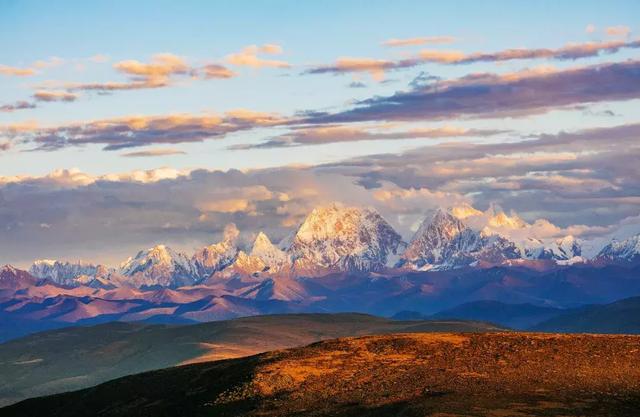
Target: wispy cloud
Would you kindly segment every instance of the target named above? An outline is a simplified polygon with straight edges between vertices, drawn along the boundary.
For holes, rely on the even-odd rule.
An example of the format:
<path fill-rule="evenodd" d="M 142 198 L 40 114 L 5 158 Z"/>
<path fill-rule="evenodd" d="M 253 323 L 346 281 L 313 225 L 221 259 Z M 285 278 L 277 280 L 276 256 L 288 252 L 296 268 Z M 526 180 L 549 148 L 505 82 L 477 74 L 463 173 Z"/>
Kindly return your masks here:
<path fill-rule="evenodd" d="M 32 109 L 37 107 L 36 104 L 26 101 L 19 101 L 9 104 L 5 104 L 0 106 L 0 112 L 10 113 L 19 110 Z"/>
<path fill-rule="evenodd" d="M 419 37 L 398 39 L 396 38 L 389 39 L 381 43 L 383 46 L 392 47 L 396 47 L 413 46 L 431 44 L 449 44 L 455 42 L 456 38 L 452 36 L 429 36 L 425 37 Z"/>
<path fill-rule="evenodd" d="M 48 68 L 50 68 L 62 65 L 65 61 L 58 57 L 50 57 L 49 59 L 36 61 L 28 67 L 19 67 L 11 66 L 0 64 L 0 75 L 13 76 L 20 76 L 20 77 L 37 75 L 39 71 Z"/>
<path fill-rule="evenodd" d="M 77 94 L 61 91 L 54 91 L 40 90 L 35 92 L 33 96 L 37 101 L 52 102 L 57 101 L 70 102 L 74 101 L 78 98 Z"/>
<path fill-rule="evenodd" d="M 26 68 L 14 67 L 0 64 L 0 74 L 8 76 L 30 76 L 36 74 L 36 70 L 32 68 Z"/>
<path fill-rule="evenodd" d="M 325 144 L 377 140 L 422 139 L 430 139 L 474 136 L 479 137 L 496 135 L 505 132 L 498 130 L 470 129 L 452 126 L 447 126 L 432 128 L 416 128 L 400 130 L 391 126 L 356 127 L 337 125 L 338 126 L 318 127 L 295 129 L 288 133 L 258 144 L 242 145 L 234 145 L 228 148 L 233 150 L 250 149 L 275 148 L 309 145 L 321 145 Z"/>
<path fill-rule="evenodd" d="M 571 105 L 614 100 L 626 100 L 640 97 L 640 61 L 628 61 L 620 63 L 613 63 L 562 70 L 543 68 L 501 75 L 491 74 L 475 74 L 449 81 L 439 81 L 429 85 L 395 93 L 390 96 L 374 97 L 360 102 L 352 109 L 335 113 L 312 113 L 305 121 L 309 123 L 339 123 L 361 121 L 402 120 L 431 120 L 463 116 L 484 117 L 513 116 L 543 112 Z"/>
<path fill-rule="evenodd" d="M 91 144 L 103 144 L 105 150 L 115 150 L 157 144 L 169 144 L 199 142 L 209 139 L 224 137 L 228 133 L 283 123 L 283 119 L 275 114 L 236 110 L 220 115 L 203 115 L 176 114 L 164 116 L 133 116 L 68 124 L 54 127 L 42 127 L 36 126 L 12 132 L 5 130 L 4 135 L 27 146 L 30 144 L 36 146 L 32 150 L 50 151 L 72 146 L 81 146 Z"/>
<path fill-rule="evenodd" d="M 477 52 L 468 54 L 458 51 L 436 50 L 423 50 L 411 57 L 398 60 L 388 60 L 365 58 L 340 58 L 332 64 L 313 67 L 303 72 L 303 74 L 339 74 L 363 72 L 368 72 L 377 80 L 382 80 L 386 71 L 415 67 L 427 63 L 435 63 L 445 65 L 452 65 L 469 64 L 481 62 L 502 62 L 514 60 L 537 59 L 571 60 L 615 53 L 624 48 L 640 48 L 640 40 L 630 41 L 615 40 L 603 42 L 589 42 L 577 44 L 570 44 L 564 47 L 555 49 L 540 48 L 536 49 L 520 48 L 511 49 L 495 52 Z"/>
<path fill-rule="evenodd" d="M 613 26 L 605 28 L 605 33 L 610 36 L 617 37 L 621 37 L 625 38 L 629 36 L 631 32 L 630 28 L 626 26 Z"/>
<path fill-rule="evenodd" d="M 126 157 L 155 157 L 160 156 L 183 155 L 187 153 L 183 151 L 175 148 L 156 148 L 154 149 L 149 149 L 147 150 L 130 152 L 122 154 L 121 156 Z"/>
<path fill-rule="evenodd" d="M 251 45 L 244 48 L 239 52 L 231 54 L 226 57 L 226 62 L 233 65 L 249 67 L 258 69 L 263 68 L 289 68 L 292 66 L 287 62 L 279 60 L 266 59 L 258 57 L 258 54 L 276 55 L 280 54 L 284 51 L 280 45 L 272 44 L 266 44 L 261 46 Z"/>
<path fill-rule="evenodd" d="M 220 79 L 231 78 L 237 74 L 220 64 L 207 64 L 200 67 L 190 65 L 184 58 L 169 53 L 155 54 L 148 63 L 135 60 L 126 60 L 115 63 L 112 68 L 129 77 L 127 81 L 94 82 L 84 83 L 64 83 L 57 86 L 69 92 L 86 90 L 84 91 L 110 92 L 122 90 L 155 89 L 173 85 L 176 78 L 181 77 L 185 78 Z"/>

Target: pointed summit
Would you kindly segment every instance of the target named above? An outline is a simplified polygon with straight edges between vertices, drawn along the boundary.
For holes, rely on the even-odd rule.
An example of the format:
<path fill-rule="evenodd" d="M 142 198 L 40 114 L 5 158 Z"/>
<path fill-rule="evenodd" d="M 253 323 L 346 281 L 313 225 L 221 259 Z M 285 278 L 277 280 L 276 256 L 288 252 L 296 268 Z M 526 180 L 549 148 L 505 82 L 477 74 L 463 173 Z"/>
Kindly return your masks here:
<path fill-rule="evenodd" d="M 15 289 L 24 288 L 35 285 L 38 280 L 26 271 L 13 267 L 12 265 L 6 264 L 0 270 L 0 289 Z"/>
<path fill-rule="evenodd" d="M 199 250 L 192 256 L 191 260 L 200 279 L 206 279 L 212 274 L 225 268 L 233 263 L 238 255 L 237 240 L 239 232 L 235 224 L 231 223 L 224 228 L 224 238 L 221 242 L 207 246 Z"/>
<path fill-rule="evenodd" d="M 449 248 L 453 245 L 454 240 L 464 233 L 469 233 L 470 231 L 458 218 L 448 212 L 438 208 L 425 218 L 413 237 L 402 257 L 406 261 L 422 266 L 426 264 L 433 265 L 442 263 L 446 261 L 445 257 Z"/>
<path fill-rule="evenodd" d="M 121 264 L 120 269 L 120 274 L 127 278 L 127 282 L 138 287 L 159 285 L 164 286 L 175 287 L 193 284 L 196 279 L 195 271 L 189 259 L 185 254 L 174 251 L 165 245 L 158 245 L 148 249 L 138 252 L 135 258 L 130 258 Z"/>
<path fill-rule="evenodd" d="M 379 270 L 385 267 L 391 257 L 399 252 L 403 245 L 400 236 L 375 210 L 347 207 L 335 203 L 328 206 L 317 208 L 312 211 L 295 233 L 289 251 L 296 269 L 312 275 L 324 272 L 328 270 L 346 272 L 365 272 Z"/>
<path fill-rule="evenodd" d="M 614 240 L 603 248 L 595 258 L 596 261 L 615 262 L 621 262 L 625 263 L 632 262 L 640 262 L 640 233 L 624 240 Z"/>
<path fill-rule="evenodd" d="M 253 257 L 259 258 L 272 272 L 281 269 L 284 265 L 289 263 L 289 258 L 287 254 L 272 244 L 272 243 L 266 234 L 261 231 L 256 237 L 250 255 Z"/>

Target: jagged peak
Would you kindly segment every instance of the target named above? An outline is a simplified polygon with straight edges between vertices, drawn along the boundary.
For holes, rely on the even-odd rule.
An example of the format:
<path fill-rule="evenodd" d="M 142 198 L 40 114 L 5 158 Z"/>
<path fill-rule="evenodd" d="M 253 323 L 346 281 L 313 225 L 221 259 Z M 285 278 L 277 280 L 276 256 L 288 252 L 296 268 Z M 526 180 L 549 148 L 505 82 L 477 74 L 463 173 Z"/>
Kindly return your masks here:
<path fill-rule="evenodd" d="M 270 248 L 274 246 L 268 236 L 262 231 L 260 231 L 256 236 L 256 237 L 253 244 L 252 252 L 256 250 L 261 248 L 266 247 Z"/>
<path fill-rule="evenodd" d="M 14 274 L 18 272 L 19 270 L 12 265 L 10 264 L 6 264 L 1 267 L 0 272 L 6 272 Z"/>

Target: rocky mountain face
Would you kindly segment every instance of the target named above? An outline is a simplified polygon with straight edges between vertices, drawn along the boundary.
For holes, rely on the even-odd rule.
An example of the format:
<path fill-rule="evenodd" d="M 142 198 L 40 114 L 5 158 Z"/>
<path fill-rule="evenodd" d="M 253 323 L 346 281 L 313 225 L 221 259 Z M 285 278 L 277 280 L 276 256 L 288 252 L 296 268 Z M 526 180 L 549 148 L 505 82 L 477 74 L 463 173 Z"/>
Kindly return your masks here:
<path fill-rule="evenodd" d="M 291 257 L 293 268 L 299 274 L 317 275 L 331 271 L 352 272 L 369 272 L 383 269 L 395 260 L 404 248 L 401 236 L 384 220 L 380 214 L 372 210 L 332 205 L 328 207 L 314 209 L 298 229 L 295 234 L 287 251 Z"/>
<path fill-rule="evenodd" d="M 79 261 L 77 262 L 62 262 L 55 260 L 36 260 L 28 271 L 34 276 L 41 279 L 48 279 L 58 284 L 65 285 L 77 285 L 79 280 L 87 284 L 97 278 L 106 277 L 112 272 L 104 265 L 95 265 Z"/>
<path fill-rule="evenodd" d="M 199 250 L 192 256 L 191 261 L 198 277 L 205 279 L 216 272 L 220 271 L 233 263 L 238 255 L 239 250 L 237 246 L 237 240 L 239 232 L 235 225 L 229 225 L 225 228 L 223 241 L 203 248 Z"/>
<path fill-rule="evenodd" d="M 175 287 L 194 284 L 199 280 L 194 265 L 191 261 L 185 254 L 175 251 L 164 245 L 159 245 L 152 248 L 145 250 L 139 252 L 134 258 L 130 258 L 121 265 L 119 270 L 119 274 L 126 278 L 126 282 L 131 285 L 138 287 L 160 285 L 160 286 Z"/>
<path fill-rule="evenodd" d="M 14 290 L 34 285 L 37 283 L 37 279 L 26 271 L 18 269 L 10 265 L 4 265 L 0 270 L 0 290 Z"/>
<path fill-rule="evenodd" d="M 486 231 L 476 231 L 467 226 L 459 219 L 449 212 L 439 209 L 427 217 L 415 234 L 403 255 L 399 265 L 408 266 L 418 270 L 441 269 L 452 269 L 476 264 L 480 262 L 495 264 L 499 264 L 506 260 L 520 258 L 522 254 L 513 242 L 497 234 L 490 234 Z"/>
<path fill-rule="evenodd" d="M 614 262 L 631 263 L 640 262 L 640 233 L 624 240 L 614 240 L 603 248 L 596 257 L 595 260 L 601 262 Z"/>

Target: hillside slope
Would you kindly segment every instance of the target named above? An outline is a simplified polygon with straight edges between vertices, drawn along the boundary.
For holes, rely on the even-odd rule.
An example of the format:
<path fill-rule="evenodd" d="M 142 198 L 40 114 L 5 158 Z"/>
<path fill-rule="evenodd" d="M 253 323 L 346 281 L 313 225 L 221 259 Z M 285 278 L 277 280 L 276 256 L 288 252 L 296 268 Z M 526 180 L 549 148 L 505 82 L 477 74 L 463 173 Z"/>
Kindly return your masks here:
<path fill-rule="evenodd" d="M 183 326 L 115 322 L 96 326 L 69 328 L 37 334 L 0 345 L 0 404 L 5 405 L 25 398 L 83 388 L 126 375 L 183 364 L 245 356 L 267 351 L 304 345 L 321 340 L 339 337 L 399 332 L 450 331 L 496 331 L 496 326 L 475 322 L 441 321 L 399 322 L 361 314 L 301 314 L 248 317 L 240 319 Z"/>
<path fill-rule="evenodd" d="M 400 415 L 405 416 L 626 416 L 635 415 L 640 404 L 640 336 L 553 335 L 511 333 L 488 334 L 407 334 L 374 336 L 326 341 L 286 351 L 278 351 L 245 358 L 179 367 L 122 378 L 86 390 L 31 400 L 0 410 L 0 416 L 83 416 L 90 415 L 131 416 L 380 416 Z"/>

